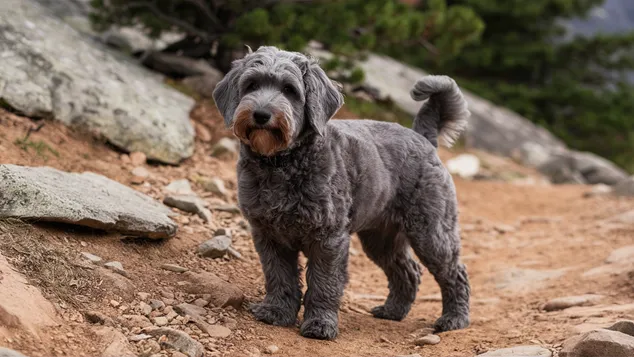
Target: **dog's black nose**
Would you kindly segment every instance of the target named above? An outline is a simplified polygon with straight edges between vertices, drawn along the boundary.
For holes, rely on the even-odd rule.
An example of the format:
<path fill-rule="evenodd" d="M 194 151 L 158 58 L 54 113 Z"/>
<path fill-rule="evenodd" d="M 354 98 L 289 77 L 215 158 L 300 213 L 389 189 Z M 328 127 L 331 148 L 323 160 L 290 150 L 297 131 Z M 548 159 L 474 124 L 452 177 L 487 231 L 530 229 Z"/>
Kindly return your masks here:
<path fill-rule="evenodd" d="M 265 124 L 270 120 L 271 116 L 272 115 L 268 112 L 259 110 L 257 110 L 253 113 L 253 117 L 257 125 L 263 125 Z"/>

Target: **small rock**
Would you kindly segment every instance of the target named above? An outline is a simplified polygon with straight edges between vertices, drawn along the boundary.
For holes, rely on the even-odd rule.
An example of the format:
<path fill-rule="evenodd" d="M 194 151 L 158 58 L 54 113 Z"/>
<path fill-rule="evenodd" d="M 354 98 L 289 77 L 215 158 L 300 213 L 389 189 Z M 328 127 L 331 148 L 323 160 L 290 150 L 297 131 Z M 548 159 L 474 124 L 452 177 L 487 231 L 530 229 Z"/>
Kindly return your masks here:
<path fill-rule="evenodd" d="M 168 318 L 164 316 L 154 317 L 154 324 L 158 326 L 166 326 L 169 322 Z"/>
<path fill-rule="evenodd" d="M 81 256 L 87 260 L 94 264 L 96 264 L 100 263 L 103 259 L 100 257 L 96 255 L 86 252 L 81 252 Z"/>
<path fill-rule="evenodd" d="M 193 303 L 193 305 L 195 305 L 199 307 L 204 307 L 208 305 L 210 303 L 206 300 L 198 298 Z"/>
<path fill-rule="evenodd" d="M 165 304 L 160 300 L 152 299 L 149 302 L 150 307 L 151 305 L 152 310 L 161 310 L 165 308 Z"/>
<path fill-rule="evenodd" d="M 228 317 L 224 317 L 222 320 L 223 325 L 228 328 L 232 330 L 233 330 L 237 328 L 238 324 L 237 320 Z"/>
<path fill-rule="evenodd" d="M 224 326 L 218 325 L 211 325 L 201 321 L 194 321 L 199 328 L 213 338 L 225 338 L 231 335 L 232 331 L 228 328 Z"/>
<path fill-rule="evenodd" d="M 111 261 L 113 262 L 108 262 L 104 264 L 104 267 L 119 274 L 123 276 L 127 276 L 127 272 L 124 269 L 122 263 L 121 263 L 117 261 Z"/>
<path fill-rule="evenodd" d="M 137 292 L 137 295 L 141 301 L 146 301 L 150 296 L 150 294 L 149 293 L 141 292 Z"/>
<path fill-rule="evenodd" d="M 186 333 L 181 331 L 164 327 L 159 328 L 148 328 L 144 330 L 144 332 L 154 337 L 159 338 L 161 343 L 166 345 L 183 353 L 189 357 L 201 357 L 204 353 L 204 349 L 203 345 L 196 341 Z"/>
<path fill-rule="evenodd" d="M 586 306 L 593 305 L 600 300 L 603 296 L 599 295 L 587 294 L 588 295 L 575 296 L 571 296 L 553 299 L 546 303 L 543 308 L 546 311 L 554 311 L 566 309 L 575 306 Z"/>
<path fill-rule="evenodd" d="M 238 152 L 238 143 L 234 140 L 225 137 L 220 139 L 214 146 L 212 150 L 211 155 L 215 157 L 220 157 L 226 154 L 232 155 L 236 155 Z"/>
<path fill-rule="evenodd" d="M 435 345 L 439 343 L 440 343 L 441 339 L 438 335 L 431 334 L 426 336 L 416 339 L 415 344 L 418 346 L 431 345 Z"/>
<path fill-rule="evenodd" d="M 152 338 L 152 336 L 145 334 L 139 334 L 129 337 L 129 341 L 134 342 L 136 342 Z"/>
<path fill-rule="evenodd" d="M 161 289 L 160 294 L 163 298 L 171 299 L 175 299 L 175 297 L 174 293 L 166 290 L 162 290 Z"/>
<path fill-rule="evenodd" d="M 609 194 L 613 192 L 613 188 L 610 186 L 602 183 L 600 184 L 593 185 L 591 190 L 583 194 L 583 197 L 588 198 L 599 196 L 604 196 Z"/>
<path fill-rule="evenodd" d="M 101 357 L 134 357 L 137 355 L 131 351 L 132 347 L 129 343 L 127 338 L 122 333 L 115 329 L 110 327 L 101 327 L 94 330 L 95 334 L 100 337 L 101 344 L 107 346 L 100 354 Z"/>
<path fill-rule="evenodd" d="M 621 320 L 606 329 L 610 330 L 617 331 L 634 337 L 634 321 L 630 320 Z"/>
<path fill-rule="evenodd" d="M 480 357 L 551 357 L 553 353 L 549 350 L 540 346 L 534 345 L 528 345 L 526 346 L 517 346 L 509 348 L 505 348 L 487 352 L 477 356 Z"/>
<path fill-rule="evenodd" d="M 213 235 L 214 237 L 219 236 L 226 236 L 231 238 L 232 237 L 232 233 L 230 229 L 228 228 L 217 228 Z"/>
<path fill-rule="evenodd" d="M 201 219 L 206 222 L 210 222 L 213 216 L 209 210 L 205 208 L 205 204 L 203 200 L 196 196 L 191 194 L 187 195 L 169 195 L 165 197 L 163 203 L 168 206 L 177 208 L 183 211 L 197 214 Z"/>
<path fill-rule="evenodd" d="M 203 307 L 192 304 L 184 303 L 174 306 L 174 311 L 183 316 L 197 317 L 201 317 L 205 315 L 207 310 Z"/>
<path fill-rule="evenodd" d="M 209 130 L 205 125 L 198 123 L 196 123 L 195 127 L 196 137 L 201 141 L 206 143 L 211 141 L 212 139 L 212 135 Z"/>
<path fill-rule="evenodd" d="M 205 257 L 214 258 L 220 258 L 224 256 L 227 252 L 232 243 L 231 238 L 224 236 L 218 236 L 204 242 L 199 246 L 198 251 L 199 254 Z"/>
<path fill-rule="evenodd" d="M 112 325 L 113 321 L 109 317 L 102 313 L 97 311 L 89 311 L 84 313 L 84 316 L 88 322 L 95 324 L 108 325 Z"/>
<path fill-rule="evenodd" d="M 190 284 L 185 287 L 187 293 L 199 295 L 205 294 L 209 294 L 209 299 L 210 303 L 217 307 L 226 307 L 231 306 L 237 309 L 240 308 L 244 300 L 244 294 L 236 285 L 228 283 L 211 273 L 194 273 L 190 271 L 183 274 Z"/>
<path fill-rule="evenodd" d="M 447 161 L 446 166 L 449 172 L 453 174 L 457 175 L 463 178 L 470 179 L 477 175 L 480 169 L 480 160 L 475 155 L 469 154 L 463 154 L 458 156 Z"/>
<path fill-rule="evenodd" d="M 110 305 L 114 307 L 118 307 L 120 304 L 119 302 L 115 300 L 111 300 L 110 303 Z"/>
<path fill-rule="evenodd" d="M 278 351 L 279 353 L 279 347 L 275 345 L 269 345 L 264 349 L 264 353 L 269 354 L 276 354 Z"/>
<path fill-rule="evenodd" d="M 231 213 L 234 214 L 240 214 L 241 212 L 238 206 L 230 204 L 226 204 L 222 205 L 217 205 L 211 208 L 214 210 Z"/>
<path fill-rule="evenodd" d="M 180 179 L 182 180 L 177 180 L 172 182 L 165 187 L 165 192 L 173 194 L 182 195 L 189 195 L 193 194 L 193 190 L 192 190 L 190 182 L 186 179 Z"/>
<path fill-rule="evenodd" d="M 148 316 L 152 311 L 153 310 L 151 306 L 144 302 L 140 302 L 139 305 L 139 310 L 143 315 Z"/>
<path fill-rule="evenodd" d="M 227 189 L 225 188 L 224 181 L 221 179 L 217 177 L 212 177 L 202 182 L 202 185 L 205 190 L 205 191 L 209 192 L 223 196 L 223 197 L 227 195 Z"/>
<path fill-rule="evenodd" d="M 174 264 L 164 264 L 160 266 L 162 269 L 178 273 L 182 273 L 188 271 L 188 269 Z"/>
<path fill-rule="evenodd" d="M 138 184 L 142 184 L 145 180 L 147 178 L 150 176 L 150 172 L 145 168 L 140 166 L 135 168 L 131 171 L 132 176 L 133 175 L 132 179 L 132 183 Z"/>
<path fill-rule="evenodd" d="M 227 253 L 231 256 L 237 259 L 242 259 L 242 257 L 241 253 L 234 248 L 230 246 L 227 250 Z"/>
<path fill-rule="evenodd" d="M 0 357 L 26 357 L 26 356 L 18 352 L 8 348 L 0 347 Z"/>
<path fill-rule="evenodd" d="M 146 155 L 142 152 L 133 152 L 129 154 L 130 161 L 132 165 L 137 166 L 138 166 L 142 165 L 146 163 L 147 159 Z"/>
<path fill-rule="evenodd" d="M 122 315 L 116 319 L 125 327 L 130 329 L 137 328 L 145 328 L 153 325 L 152 324 L 147 317 L 139 315 Z"/>
<path fill-rule="evenodd" d="M 598 329 L 570 338 L 563 343 L 563 347 L 559 355 L 561 357 L 628 357 L 634 356 L 634 337 L 628 335 L 621 332 L 603 329 Z"/>

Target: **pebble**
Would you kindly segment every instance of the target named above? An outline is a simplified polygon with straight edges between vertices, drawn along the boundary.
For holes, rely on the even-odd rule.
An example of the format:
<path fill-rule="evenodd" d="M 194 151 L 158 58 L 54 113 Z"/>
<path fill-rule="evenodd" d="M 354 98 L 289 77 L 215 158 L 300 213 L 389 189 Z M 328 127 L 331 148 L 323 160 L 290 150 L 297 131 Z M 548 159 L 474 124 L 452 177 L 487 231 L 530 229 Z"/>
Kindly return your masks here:
<path fill-rule="evenodd" d="M 201 317 L 205 315 L 207 313 L 205 308 L 192 304 L 185 303 L 174 306 L 174 311 L 183 316 L 197 317 Z"/>
<path fill-rule="evenodd" d="M 188 271 L 188 269 L 175 264 L 164 264 L 160 266 L 162 269 L 178 273 L 182 273 Z"/>
<path fill-rule="evenodd" d="M 165 308 L 165 303 L 160 300 L 152 299 L 149 302 L 150 307 L 151 305 L 152 310 L 160 310 L 164 308 Z"/>
<path fill-rule="evenodd" d="M 227 250 L 227 253 L 231 256 L 237 259 L 242 259 L 242 257 L 241 253 L 234 248 L 230 246 Z"/>
<path fill-rule="evenodd" d="M 127 276 L 127 273 L 123 267 L 122 263 L 121 263 L 117 261 L 111 261 L 113 262 L 108 262 L 103 265 L 108 269 L 117 273 L 124 276 Z"/>
<path fill-rule="evenodd" d="M 264 353 L 269 354 L 276 354 L 278 351 L 279 353 L 279 347 L 275 345 L 269 345 L 264 349 Z"/>
<path fill-rule="evenodd" d="M 588 295 L 573 296 L 563 297 L 554 299 L 549 301 L 544 305 L 543 309 L 546 311 L 554 311 L 563 310 L 575 306 L 584 306 L 593 305 L 600 300 L 603 296 L 599 295 L 587 294 Z"/>
<path fill-rule="evenodd" d="M 110 305 L 114 307 L 118 307 L 120 304 L 119 302 L 115 300 L 111 300 L 110 303 Z"/>
<path fill-rule="evenodd" d="M 223 180 L 217 177 L 213 177 L 209 179 L 208 179 L 201 183 L 205 191 L 209 192 L 223 196 L 223 197 L 227 195 L 228 192 L 224 184 Z"/>
<path fill-rule="evenodd" d="M 204 257 L 215 258 L 220 258 L 224 256 L 231 245 L 232 242 L 230 237 L 224 236 L 218 236 L 204 242 L 199 246 L 198 251 L 199 254 Z"/>
<path fill-rule="evenodd" d="M 192 195 L 193 193 L 190 182 L 186 179 L 180 179 L 182 180 L 177 180 L 172 182 L 165 187 L 164 191 L 172 194 L 185 195 Z"/>
<path fill-rule="evenodd" d="M 177 350 L 190 357 L 202 357 L 204 353 L 204 349 L 203 345 L 196 341 L 189 335 L 185 332 L 165 327 L 159 328 L 149 328 L 144 332 L 157 338 L 159 338 L 160 343 Z"/>
<path fill-rule="evenodd" d="M 148 293 L 142 292 L 138 292 L 137 295 L 138 296 L 140 300 L 145 301 L 150 297 L 150 294 Z"/>
<path fill-rule="evenodd" d="M 163 298 L 171 299 L 175 299 L 175 297 L 174 293 L 166 290 L 162 290 L 161 289 L 160 294 Z"/>
<path fill-rule="evenodd" d="M 133 152 L 129 154 L 130 163 L 135 166 L 139 166 L 145 164 L 147 160 L 147 155 L 142 152 Z"/>
<path fill-rule="evenodd" d="M 494 229 L 500 233 L 504 234 L 505 233 L 510 233 L 515 232 L 516 228 L 510 225 L 499 224 L 501 225 L 495 225 Z"/>
<path fill-rule="evenodd" d="M 147 316 L 148 315 L 152 312 L 152 307 L 143 301 L 139 303 L 139 310 L 142 314 Z"/>
<path fill-rule="evenodd" d="M 228 228 L 219 228 L 215 230 L 213 235 L 214 237 L 219 236 L 223 236 L 232 237 L 231 230 Z"/>
<path fill-rule="evenodd" d="M 169 322 L 168 318 L 164 316 L 158 316 L 160 317 L 156 317 L 153 319 L 154 324 L 158 326 L 166 326 Z"/>
<path fill-rule="evenodd" d="M 139 334 L 129 337 L 129 341 L 134 342 L 136 342 L 152 338 L 152 336 L 145 334 Z"/>
<path fill-rule="evenodd" d="M 438 335 L 430 334 L 423 337 L 416 339 L 415 344 L 418 346 L 431 345 L 435 345 L 439 343 L 440 343 L 441 339 Z"/>
<path fill-rule="evenodd" d="M 447 170 L 453 175 L 457 175 L 463 178 L 470 179 L 477 175 L 480 170 L 480 162 L 479 158 L 472 154 L 462 154 L 448 160 L 446 163 Z"/>
<path fill-rule="evenodd" d="M 225 137 L 220 139 L 214 146 L 212 149 L 211 155 L 214 157 L 219 157 L 223 156 L 227 154 L 233 155 L 238 153 L 238 143 L 234 140 Z"/>
<path fill-rule="evenodd" d="M 109 317 L 102 313 L 97 311 L 89 311 L 84 314 L 84 315 L 87 321 L 94 324 L 100 324 L 105 325 L 112 324 L 112 320 Z"/>
<path fill-rule="evenodd" d="M 209 303 L 209 301 L 199 298 L 193 302 L 193 305 L 195 305 L 200 307 L 204 307 L 208 305 Z"/>
<path fill-rule="evenodd" d="M 100 257 L 96 255 L 86 252 L 81 252 L 82 257 L 94 264 L 100 263 L 103 259 Z"/>

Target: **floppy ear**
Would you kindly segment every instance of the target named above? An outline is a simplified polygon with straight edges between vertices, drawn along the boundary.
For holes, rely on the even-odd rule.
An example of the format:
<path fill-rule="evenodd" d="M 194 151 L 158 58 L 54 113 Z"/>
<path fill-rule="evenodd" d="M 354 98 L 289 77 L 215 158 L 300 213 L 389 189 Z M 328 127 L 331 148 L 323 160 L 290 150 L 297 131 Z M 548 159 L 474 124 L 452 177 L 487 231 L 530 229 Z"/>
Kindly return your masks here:
<path fill-rule="evenodd" d="M 232 125 L 234 114 L 240 100 L 239 96 L 238 83 L 240 75 L 243 71 L 244 63 L 244 59 L 240 59 L 233 61 L 232 68 L 216 86 L 213 93 L 213 98 L 217 107 L 224 119 L 225 124 L 228 128 Z"/>
<path fill-rule="evenodd" d="M 319 135 L 323 135 L 327 121 L 331 119 L 334 115 L 344 103 L 344 99 L 338 87 L 329 79 L 324 71 L 315 63 L 310 63 L 304 77 L 304 81 L 306 97 L 305 113 L 307 121 Z"/>

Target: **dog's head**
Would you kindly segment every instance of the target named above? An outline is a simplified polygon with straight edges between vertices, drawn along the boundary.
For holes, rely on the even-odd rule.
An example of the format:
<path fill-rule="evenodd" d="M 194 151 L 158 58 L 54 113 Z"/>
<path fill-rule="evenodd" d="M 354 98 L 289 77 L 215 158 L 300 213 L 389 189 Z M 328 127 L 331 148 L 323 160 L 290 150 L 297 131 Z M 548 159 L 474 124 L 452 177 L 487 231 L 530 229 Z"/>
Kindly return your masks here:
<path fill-rule="evenodd" d="M 236 136 L 256 153 L 267 156 L 272 156 L 291 147 L 300 135 L 311 132 L 317 135 L 323 135 L 327 122 L 343 104 L 343 98 L 337 85 L 331 81 L 314 60 L 299 53 L 283 51 L 273 47 L 260 47 L 257 51 L 233 62 L 232 68 L 214 90 L 213 96 L 217 106 L 224 118 L 226 125 L 231 128 Z"/>

